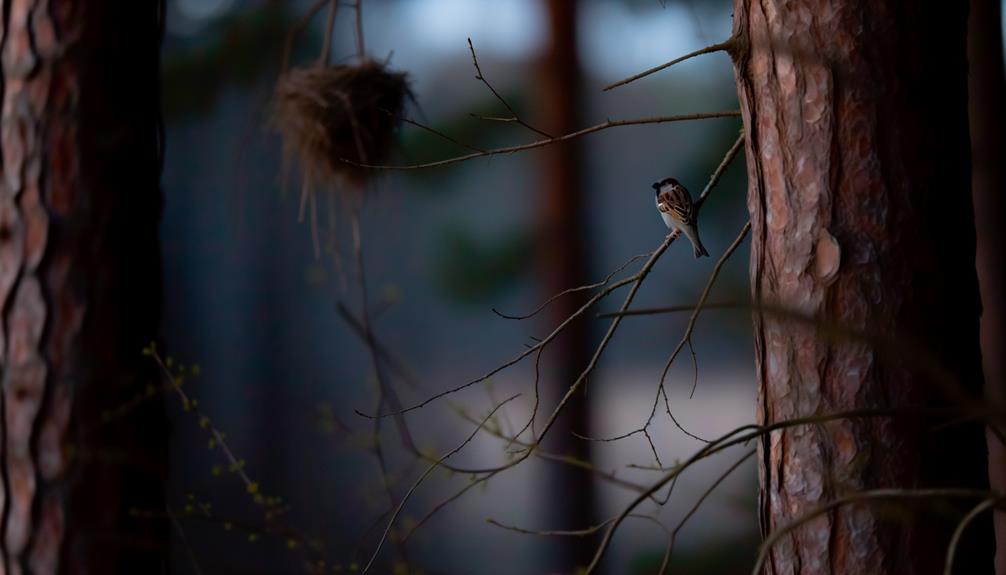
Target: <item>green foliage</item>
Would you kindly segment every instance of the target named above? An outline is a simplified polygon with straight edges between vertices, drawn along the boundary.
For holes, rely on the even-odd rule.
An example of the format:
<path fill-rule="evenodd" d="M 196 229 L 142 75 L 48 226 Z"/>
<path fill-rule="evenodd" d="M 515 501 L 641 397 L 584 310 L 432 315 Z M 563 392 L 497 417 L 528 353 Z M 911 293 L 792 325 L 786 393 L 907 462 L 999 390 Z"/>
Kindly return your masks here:
<path fill-rule="evenodd" d="M 496 238 L 485 240 L 478 238 L 468 229 L 460 226 L 451 226 L 446 229 L 442 236 L 435 266 L 436 276 L 442 289 L 450 298 L 459 303 L 472 304 L 486 300 L 511 286 L 524 274 L 528 272 L 534 260 L 534 239 L 528 231 L 521 229 L 511 230 Z"/>
<path fill-rule="evenodd" d="M 250 87 L 267 73 L 278 74 L 281 54 L 291 19 L 285 3 L 269 2 L 257 9 L 236 12 L 213 23 L 202 36 L 212 39 L 195 47 L 181 49 L 176 53 L 167 53 L 164 59 L 162 75 L 164 117 L 168 120 L 205 114 L 228 87 Z"/>
<path fill-rule="evenodd" d="M 681 548 L 676 544 L 669 568 L 664 573 L 715 575 L 746 575 L 750 573 L 751 565 L 757 553 L 759 538 L 757 532 L 753 530 L 748 534 L 692 550 Z M 631 563 L 630 574 L 651 574 L 657 572 L 663 559 L 664 549 L 655 549 L 636 556 Z"/>
<path fill-rule="evenodd" d="M 414 111 L 414 119 L 455 140 L 460 143 L 450 142 L 443 137 L 427 130 L 407 124 L 402 126 L 398 149 L 408 155 L 400 160 L 406 163 L 422 163 L 470 153 L 474 151 L 468 147 L 485 149 L 500 145 L 504 141 L 516 143 L 540 139 L 536 134 L 527 135 L 527 129 L 512 123 L 489 121 L 480 118 L 506 116 L 507 112 L 491 94 L 484 94 L 475 105 L 431 124 L 423 117 L 421 109 Z M 411 170 L 402 173 L 421 191 L 432 194 L 441 194 L 460 190 L 450 183 L 450 179 L 463 172 L 463 168 L 457 167 L 455 169 L 437 170 Z M 522 102 L 528 99 L 522 90 L 503 95 L 518 112 L 524 109 Z"/>

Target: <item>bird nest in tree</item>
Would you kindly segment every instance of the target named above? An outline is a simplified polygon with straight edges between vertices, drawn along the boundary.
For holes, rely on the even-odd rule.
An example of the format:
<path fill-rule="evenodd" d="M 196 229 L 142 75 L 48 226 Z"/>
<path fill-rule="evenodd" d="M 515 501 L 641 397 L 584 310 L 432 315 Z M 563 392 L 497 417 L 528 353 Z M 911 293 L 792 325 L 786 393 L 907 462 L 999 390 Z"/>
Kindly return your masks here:
<path fill-rule="evenodd" d="M 367 60 L 359 64 L 293 69 L 283 75 L 277 85 L 275 97 L 275 123 L 283 139 L 284 157 L 288 160 L 295 156 L 299 158 L 306 184 L 332 184 L 342 180 L 356 187 L 363 186 L 372 170 L 361 166 L 380 164 L 387 158 L 407 100 L 412 98 L 406 74 L 389 71 L 383 63 Z"/>

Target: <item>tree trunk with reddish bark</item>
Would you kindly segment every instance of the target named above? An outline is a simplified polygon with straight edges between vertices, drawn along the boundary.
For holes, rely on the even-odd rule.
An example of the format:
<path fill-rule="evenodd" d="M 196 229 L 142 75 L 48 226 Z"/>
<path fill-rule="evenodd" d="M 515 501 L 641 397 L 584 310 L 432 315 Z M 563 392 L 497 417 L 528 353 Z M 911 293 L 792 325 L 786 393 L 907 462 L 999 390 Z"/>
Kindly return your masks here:
<path fill-rule="evenodd" d="M 167 546 L 166 525 L 131 518 L 130 509 L 163 511 L 162 485 L 166 467 L 166 425 L 159 395 L 147 392 L 158 379 L 140 352 L 155 336 L 160 302 L 158 237 L 160 149 L 158 119 L 159 32 L 162 16 L 160 2 L 79 2 L 48 0 L 12 0 L 3 3 L 0 147 L 0 355 L 3 449 L 0 459 L 0 573 L 154 573 L 163 569 Z"/>
<path fill-rule="evenodd" d="M 766 311 L 755 312 L 755 346 L 759 391 L 759 420 L 764 423 L 858 408 L 905 408 L 952 406 L 981 399 L 983 381 L 979 343 L 980 304 L 975 268 L 975 226 L 971 195 L 966 44 L 968 7 L 966 2 L 871 0 L 735 0 L 733 57 L 746 130 L 752 239 L 752 297 L 867 335 L 868 340 L 828 337 L 819 327 L 797 324 Z M 900 416 L 854 418 L 775 431 L 760 444 L 761 522 L 764 533 L 774 532 L 820 504 L 857 491 L 880 488 L 958 487 L 988 489 L 982 425 L 973 422 L 934 432 L 929 418 Z M 909 504 L 850 504 L 821 516 L 780 539 L 770 553 L 766 573 L 900 574 L 941 572 L 949 536 L 961 514 L 975 504 L 926 501 Z M 993 549 L 989 514 L 985 514 L 968 529 L 957 553 L 957 573 L 990 573 Z"/>
<path fill-rule="evenodd" d="M 559 146 L 550 146 L 542 151 L 541 241 L 544 246 L 540 263 L 545 293 L 556 294 L 572 286 L 587 284 L 587 235 L 584 227 L 587 216 L 584 200 L 582 149 L 575 141 Z M 581 126 L 580 77 L 576 30 L 577 0 L 549 0 L 545 3 L 548 17 L 549 45 L 542 59 L 537 80 L 542 129 L 551 134 L 563 134 L 575 131 Z M 547 468 L 546 491 L 548 500 L 541 507 L 548 510 L 547 522 L 559 529 L 579 529 L 595 523 L 595 493 L 592 475 L 570 466 L 556 465 Z M 549 346 L 541 363 L 553 374 L 542 386 L 542 406 L 554 406 L 588 363 L 590 339 L 589 323 L 575 322 Z M 590 410 L 587 396 L 581 393 L 571 398 L 557 423 L 558 430 L 545 442 L 549 449 L 586 461 L 590 461 L 590 445 L 570 433 L 590 434 Z M 570 537 L 552 543 L 555 552 L 549 554 L 548 570 L 571 573 L 576 567 L 588 564 L 593 552 L 592 540 L 581 537 Z M 549 325 L 556 325 L 572 315 L 584 303 L 581 294 L 572 294 L 554 301 L 549 307 Z"/>

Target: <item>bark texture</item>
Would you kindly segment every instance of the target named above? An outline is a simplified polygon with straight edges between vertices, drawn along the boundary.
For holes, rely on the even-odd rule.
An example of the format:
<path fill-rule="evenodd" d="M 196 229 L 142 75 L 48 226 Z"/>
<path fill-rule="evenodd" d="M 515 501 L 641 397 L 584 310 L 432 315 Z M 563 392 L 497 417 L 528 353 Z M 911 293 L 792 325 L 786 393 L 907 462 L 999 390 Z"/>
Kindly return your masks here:
<path fill-rule="evenodd" d="M 755 347 L 759 386 L 759 418 L 762 423 L 856 408 L 952 405 L 981 396 L 982 378 L 978 322 L 980 306 L 975 268 L 975 232 L 971 193 L 967 106 L 966 2 L 915 0 L 736 0 L 734 19 L 736 77 L 748 137 L 749 203 L 753 237 L 751 268 L 753 297 L 870 335 L 874 342 L 835 340 L 814 327 L 787 322 L 766 312 L 755 314 Z M 932 434 L 924 417 L 850 419 L 774 432 L 760 446 L 760 511 L 763 532 L 773 532 L 819 504 L 859 489 L 945 486 L 987 488 L 984 441 L 980 425 L 967 425 Z M 946 544 L 961 509 L 936 502 L 907 509 L 903 506 L 850 505 L 815 519 L 776 544 L 766 568 L 767 573 L 901 574 L 941 572 Z M 988 514 L 970 528 L 956 557 L 960 573 L 990 573 L 993 559 Z"/>
<path fill-rule="evenodd" d="M 166 545 L 165 527 L 130 522 L 128 508 L 161 510 L 166 430 L 159 399 L 146 390 L 154 380 L 139 351 L 154 338 L 160 302 L 158 240 L 160 147 L 158 120 L 159 2 L 78 2 L 50 0 L 9 0 L 4 2 L 0 49 L 3 81 L 0 121 L 0 353 L 3 447 L 0 463 L 0 548 L 0 573 L 86 573 L 155 572 L 162 566 Z M 135 409 L 114 411 L 135 402 Z"/>

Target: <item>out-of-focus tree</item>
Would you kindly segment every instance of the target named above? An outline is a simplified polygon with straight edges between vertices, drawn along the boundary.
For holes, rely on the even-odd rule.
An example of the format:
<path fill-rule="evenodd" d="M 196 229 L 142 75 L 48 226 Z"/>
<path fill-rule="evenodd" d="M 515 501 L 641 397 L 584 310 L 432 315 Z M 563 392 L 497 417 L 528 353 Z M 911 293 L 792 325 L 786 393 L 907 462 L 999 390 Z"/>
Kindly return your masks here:
<path fill-rule="evenodd" d="M 158 223 L 161 200 L 158 185 L 162 150 L 159 120 L 159 57 L 163 2 L 51 2 L 47 0 L 21 0 L 5 3 L 2 34 L 2 177 L 0 181 L 0 362 L 4 448 L 0 460 L 2 573 L 150 573 L 162 570 L 167 550 L 166 524 L 139 521 L 130 517 L 130 508 L 162 509 L 168 438 L 152 365 L 139 352 L 155 338 L 161 298 Z M 129 417 L 118 417 L 112 408 L 134 403 Z"/>
<path fill-rule="evenodd" d="M 541 274 L 548 294 L 558 293 L 570 287 L 586 284 L 588 253 L 586 229 L 588 214 L 581 147 L 575 142 L 568 145 L 549 147 L 542 152 L 542 184 L 540 254 Z M 549 0 L 547 4 L 549 43 L 540 66 L 538 107 L 541 111 L 543 130 L 552 134 L 567 134 L 581 127 L 580 100 L 580 75 L 576 28 L 577 0 Z M 549 477 L 545 488 L 548 504 L 542 506 L 551 516 L 550 523 L 565 529 L 575 529 L 594 524 L 595 495 L 592 476 L 572 467 L 555 465 L 549 468 Z M 590 326 L 584 322 L 576 322 L 554 342 L 548 365 L 554 369 L 554 377 L 543 385 L 542 398 L 545 406 L 560 402 L 570 381 L 574 381 L 589 360 Z M 570 537 L 560 542 L 565 546 L 554 556 L 552 568 L 569 570 L 576 565 L 588 565 L 593 549 L 593 541 L 582 537 Z M 580 392 L 568 404 L 558 425 L 563 429 L 590 435 L 590 408 L 587 394 Z M 547 442 L 548 448 L 584 461 L 590 461 L 590 445 L 569 433 L 558 433 Z M 550 308 L 549 325 L 556 325 L 575 313 L 587 298 L 574 296 L 557 299 Z"/>
<path fill-rule="evenodd" d="M 979 405 L 983 382 L 979 335 L 980 302 L 975 267 L 975 218 L 971 196 L 971 159 L 968 135 L 967 3 L 801 0 L 780 4 L 736 1 L 733 51 L 746 131 L 752 235 L 752 296 L 761 303 L 782 303 L 825 323 L 841 325 L 878 338 L 886 345 L 829 341 L 812 325 L 796 326 L 768 313 L 755 312 L 755 350 L 759 388 L 759 420 L 765 424 L 800 416 L 860 408 L 913 409 Z M 852 492 L 880 488 L 946 487 L 988 489 L 983 424 L 974 421 L 933 432 L 921 417 L 845 418 L 825 424 L 775 431 L 761 441 L 761 521 L 766 533 L 778 530 L 823 503 Z M 816 518 L 776 542 L 765 567 L 767 573 L 932 573 L 941 569 L 951 532 L 963 513 L 958 506 L 914 505 L 910 518 L 864 503 L 841 506 Z M 988 573 L 992 562 L 992 538 L 986 513 L 965 534 L 956 554 L 960 573 Z"/>

